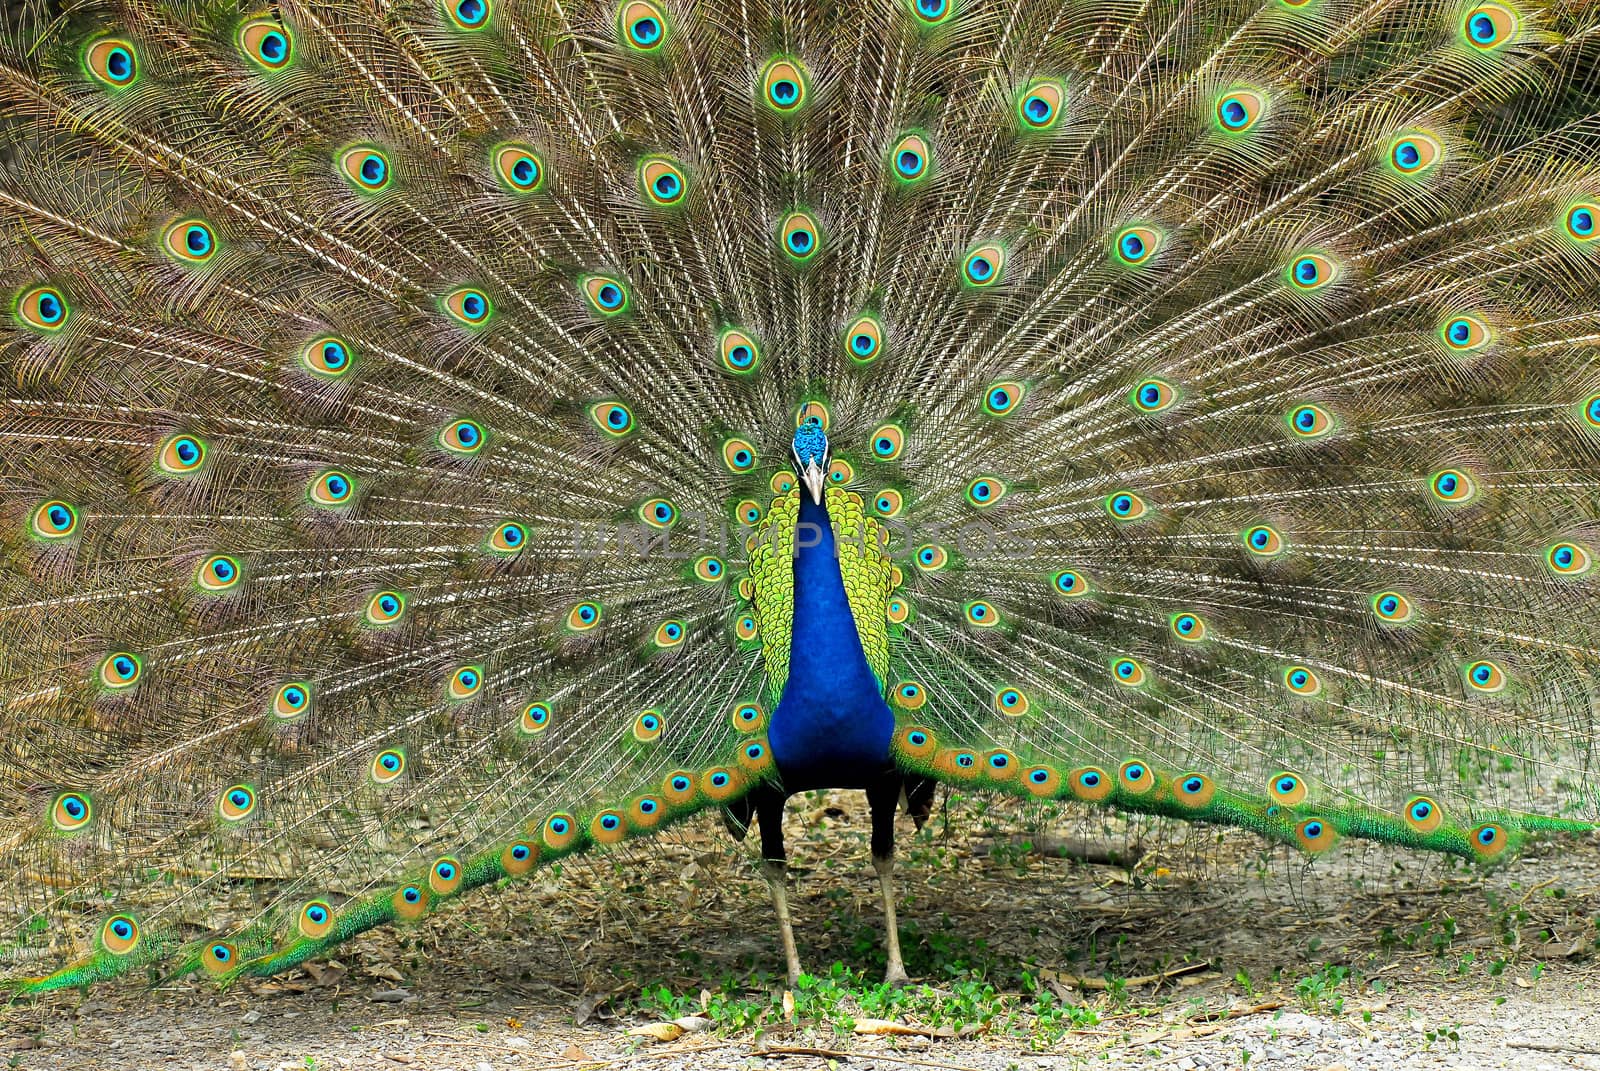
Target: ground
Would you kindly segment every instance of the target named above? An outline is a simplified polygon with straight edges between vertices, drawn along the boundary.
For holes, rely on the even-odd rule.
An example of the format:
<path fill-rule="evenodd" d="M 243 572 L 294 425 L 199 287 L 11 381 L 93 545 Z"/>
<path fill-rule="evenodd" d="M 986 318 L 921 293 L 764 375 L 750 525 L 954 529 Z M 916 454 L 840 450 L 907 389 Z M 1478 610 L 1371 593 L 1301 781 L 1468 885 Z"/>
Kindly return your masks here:
<path fill-rule="evenodd" d="M 527 881 L 462 897 L 414 929 L 374 931 L 343 948 L 338 960 L 221 993 L 204 981 L 111 985 L 0 1008 L 0 1059 L 24 1069 L 424 1069 L 438 1071 L 525 1069 L 678 1071 L 949 1068 L 994 1071 L 1090 1067 L 1336 1069 L 1600 1068 L 1600 839 L 1571 838 L 1532 845 L 1515 864 L 1491 871 L 1347 843 L 1314 863 L 1245 834 L 1140 823 L 973 798 L 952 800 L 918 838 L 901 841 L 902 933 L 915 986 L 897 991 L 873 984 L 882 967 L 881 922 L 860 794 L 799 796 L 791 807 L 796 925 L 803 954 L 817 976 L 784 993 L 772 913 L 749 846 L 735 845 L 712 817 L 646 843 L 579 859 Z"/>

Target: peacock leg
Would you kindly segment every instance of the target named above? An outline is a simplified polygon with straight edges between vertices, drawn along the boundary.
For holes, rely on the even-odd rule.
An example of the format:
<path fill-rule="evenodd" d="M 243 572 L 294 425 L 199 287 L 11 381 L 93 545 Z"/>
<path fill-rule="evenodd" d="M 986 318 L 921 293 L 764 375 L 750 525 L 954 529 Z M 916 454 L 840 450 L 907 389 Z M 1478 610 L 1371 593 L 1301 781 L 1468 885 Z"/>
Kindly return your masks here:
<path fill-rule="evenodd" d="M 787 897 L 787 868 L 782 826 L 785 797 L 778 791 L 762 792 L 756 802 L 756 815 L 760 827 L 763 862 L 763 875 L 768 884 L 778 922 L 785 959 L 788 985 L 792 987 L 797 983 L 801 969 Z"/>
<path fill-rule="evenodd" d="M 909 981 L 903 963 L 899 939 L 893 875 L 894 861 L 894 818 L 902 793 L 901 778 L 896 776 L 867 790 L 872 825 L 871 848 L 873 867 L 879 878 L 884 905 L 886 932 L 887 965 L 885 979 L 888 984 L 901 985 Z"/>

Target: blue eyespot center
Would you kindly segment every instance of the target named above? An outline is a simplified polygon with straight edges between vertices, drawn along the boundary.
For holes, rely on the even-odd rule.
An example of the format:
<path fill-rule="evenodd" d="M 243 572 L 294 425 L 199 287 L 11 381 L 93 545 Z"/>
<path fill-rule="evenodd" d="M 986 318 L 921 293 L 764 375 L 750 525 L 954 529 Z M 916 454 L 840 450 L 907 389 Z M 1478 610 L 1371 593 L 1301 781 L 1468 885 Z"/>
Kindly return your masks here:
<path fill-rule="evenodd" d="M 1135 764 L 1126 768 L 1126 778 L 1131 781 L 1137 781 L 1142 779 L 1145 775 L 1145 769 L 1141 765 Z"/>
<path fill-rule="evenodd" d="M 1080 775 L 1080 783 L 1088 788 L 1096 788 L 1101 782 L 1101 775 L 1093 770 Z"/>
<path fill-rule="evenodd" d="M 601 305 L 606 308 L 614 308 L 621 304 L 622 296 L 621 289 L 614 284 L 607 283 L 600 288 L 598 294 L 598 299 Z"/>
<path fill-rule="evenodd" d="M 196 225 L 188 228 L 185 237 L 185 243 L 190 252 L 199 255 L 204 254 L 210 248 L 211 242 L 210 236 L 205 228 Z"/>
<path fill-rule="evenodd" d="M 1413 805 L 1411 812 L 1412 817 L 1418 821 L 1426 820 L 1431 814 L 1433 809 L 1431 805 L 1426 802 L 1420 801 Z"/>
<path fill-rule="evenodd" d="M 529 849 L 526 845 L 518 844 L 511 849 L 511 855 L 513 859 L 520 861 L 527 859 L 530 853 Z"/>
<path fill-rule="evenodd" d="M 1024 109 L 1029 118 L 1038 124 L 1048 120 L 1052 112 L 1052 105 L 1042 97 L 1037 95 L 1032 95 L 1025 102 Z"/>
<path fill-rule="evenodd" d="M 407 903 L 415 904 L 421 900 L 421 891 L 417 888 L 413 886 L 409 886 L 404 889 L 402 896 Z"/>
<path fill-rule="evenodd" d="M 993 273 L 993 266 L 987 258 L 979 256 L 972 258 L 969 262 L 969 272 L 974 279 L 981 281 L 988 278 Z"/>
<path fill-rule="evenodd" d="M 799 97 L 799 87 L 795 82 L 789 79 L 781 79 L 774 82 L 771 89 L 772 99 L 781 104 L 793 104 Z"/>
<path fill-rule="evenodd" d="M 1196 776 L 1186 779 L 1183 783 L 1183 790 L 1191 794 L 1198 793 L 1204 787 L 1204 783 L 1202 779 Z"/>
<path fill-rule="evenodd" d="M 132 70 L 132 60 L 130 54 L 124 49 L 119 47 L 112 50 L 108 55 L 106 63 L 107 71 L 114 80 L 122 81 L 130 77 Z"/>
<path fill-rule="evenodd" d="M 1307 839 L 1317 839 L 1321 837 L 1325 829 L 1320 822 L 1313 821 L 1308 823 L 1304 827 L 1304 833 Z"/>
<path fill-rule="evenodd" d="M 646 17 L 636 20 L 631 29 L 631 35 L 636 42 L 641 45 L 649 45 L 655 43 L 661 36 L 660 24 L 653 18 Z"/>
<path fill-rule="evenodd" d="M 677 195 L 681 188 L 681 184 L 676 176 L 671 174 L 663 174 L 655 180 L 654 186 L 658 195 L 665 199 L 669 199 Z"/>
<path fill-rule="evenodd" d="M 1223 123 L 1231 128 L 1237 128 L 1242 126 L 1248 121 L 1248 112 L 1243 103 L 1236 98 L 1228 98 L 1222 104 L 1219 110 Z"/>
<path fill-rule="evenodd" d="M 1479 830 L 1477 837 L 1478 841 L 1484 845 L 1489 845 L 1493 844 L 1500 834 L 1494 826 L 1486 826 Z"/>
<path fill-rule="evenodd" d="M 1293 777 L 1283 777 L 1278 780 L 1276 788 L 1280 794 L 1288 794 L 1293 792 L 1297 786 L 1298 782 Z"/>
<path fill-rule="evenodd" d="M 462 23 L 469 26 L 474 26 L 484 19 L 487 13 L 486 8 L 482 0 L 459 0 L 456 8 L 456 12 Z"/>

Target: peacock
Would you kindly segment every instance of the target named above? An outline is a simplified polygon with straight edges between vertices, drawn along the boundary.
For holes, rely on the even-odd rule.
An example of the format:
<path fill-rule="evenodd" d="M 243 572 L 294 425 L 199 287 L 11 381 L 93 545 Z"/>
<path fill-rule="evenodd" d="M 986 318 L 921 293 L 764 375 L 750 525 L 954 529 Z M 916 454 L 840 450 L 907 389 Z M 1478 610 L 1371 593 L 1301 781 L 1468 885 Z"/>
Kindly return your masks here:
<path fill-rule="evenodd" d="M 136 974 L 231 981 L 290 970 L 369 928 L 412 923 L 458 897 L 716 813 L 741 837 L 755 825 L 789 979 L 803 970 L 786 897 L 785 798 L 812 789 L 864 790 L 887 923 L 888 980 L 902 981 L 893 869 L 896 812 L 925 821 L 941 786 L 1240 829 L 1313 857 L 1353 838 L 1492 864 L 1535 837 L 1600 828 L 1600 473 L 1600 11 L 1579 0 L 19 0 L 0 24 L 0 356 L 0 991 L 16 996 Z"/>

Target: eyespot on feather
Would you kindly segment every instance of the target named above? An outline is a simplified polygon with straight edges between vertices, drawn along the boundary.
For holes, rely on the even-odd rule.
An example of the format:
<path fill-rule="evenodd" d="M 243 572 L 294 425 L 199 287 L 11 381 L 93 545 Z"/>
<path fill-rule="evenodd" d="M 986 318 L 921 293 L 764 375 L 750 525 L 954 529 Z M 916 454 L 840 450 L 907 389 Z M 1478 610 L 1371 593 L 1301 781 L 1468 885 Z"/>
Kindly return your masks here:
<path fill-rule="evenodd" d="M 1429 490 L 1436 501 L 1450 505 L 1463 505 L 1475 499 L 1478 489 L 1477 484 L 1469 474 L 1462 470 L 1453 468 L 1442 470 L 1433 474 L 1429 481 Z"/>
<path fill-rule="evenodd" d="M 487 437 L 483 427 L 475 421 L 468 419 L 459 419 L 448 424 L 441 430 L 437 438 L 439 445 L 449 452 L 461 456 L 471 457 L 481 452 Z"/>
<path fill-rule="evenodd" d="M 1087 576 L 1077 570 L 1067 569 L 1055 574 L 1052 578 L 1052 586 L 1057 593 L 1069 599 L 1075 599 L 1090 594 L 1091 587 Z"/>
<path fill-rule="evenodd" d="M 720 359 L 725 369 L 739 375 L 747 374 L 754 371 L 759 363 L 761 355 L 759 346 L 750 334 L 738 328 L 727 328 L 720 334 L 718 349 Z"/>
<path fill-rule="evenodd" d="M 878 493 L 874 500 L 873 509 L 879 516 L 892 517 L 899 515 L 904 505 L 904 497 L 897 489 L 885 488 Z"/>
<path fill-rule="evenodd" d="M 1007 685 L 996 690 L 992 700 L 994 708 L 998 713 L 1011 717 L 1021 717 L 1027 714 L 1030 708 L 1030 701 L 1024 692 L 1019 688 Z"/>
<path fill-rule="evenodd" d="M 1307 787 L 1303 778 L 1291 771 L 1281 771 L 1268 780 L 1268 795 L 1281 806 L 1295 806 L 1303 802 L 1307 795 Z"/>
<path fill-rule="evenodd" d="M 1443 809 L 1431 798 L 1424 796 L 1416 796 L 1408 800 L 1402 812 L 1404 819 L 1409 827 L 1423 835 L 1431 834 L 1439 829 L 1444 819 Z"/>
<path fill-rule="evenodd" d="M 1145 516 L 1149 509 L 1142 497 L 1128 490 L 1114 492 L 1106 497 L 1103 504 L 1108 515 L 1114 520 L 1124 522 L 1137 520 Z"/>
<path fill-rule="evenodd" d="M 980 476 L 969 482 L 965 490 L 965 496 L 969 504 L 980 509 L 985 509 L 1000 501 L 1008 491 L 1008 487 L 1004 481 L 995 476 Z"/>
<path fill-rule="evenodd" d="M 927 701 L 926 689 L 919 681 L 905 680 L 897 684 L 891 693 L 891 700 L 897 707 L 908 711 L 921 709 Z"/>
<path fill-rule="evenodd" d="M 1303 850 L 1309 853 L 1320 853 L 1332 847 L 1337 838 L 1336 830 L 1326 820 L 1314 817 L 1303 820 L 1295 827 L 1296 844 Z"/>
<path fill-rule="evenodd" d="M 1509 828 L 1497 822 L 1487 822 L 1474 826 L 1469 835 L 1469 842 L 1477 857 L 1483 860 L 1489 860 L 1499 857 L 1510 847 L 1511 839 Z"/>
<path fill-rule="evenodd" d="M 631 729 L 632 738 L 641 743 L 653 743 L 659 740 L 664 729 L 664 721 L 659 710 L 653 709 L 648 709 L 641 712 L 635 719 Z"/>
<path fill-rule="evenodd" d="M 759 621 L 753 614 L 742 614 L 736 618 L 734 626 L 735 635 L 742 642 L 749 642 L 755 640 L 759 634 Z"/>
<path fill-rule="evenodd" d="M 141 926 L 130 914 L 117 914 L 106 920 L 100 931 L 100 943 L 104 950 L 119 957 L 131 953 L 138 945 L 141 935 Z"/>
<path fill-rule="evenodd" d="M 931 151 L 927 139 L 919 133 L 908 133 L 900 138 L 891 148 L 889 153 L 890 173 L 901 184 L 907 186 L 913 185 L 928 177 L 931 172 Z M 946 0 L 924 0 L 930 2 L 946 3 Z"/>
<path fill-rule="evenodd" d="M 1491 339 L 1491 330 L 1484 321 L 1475 316 L 1463 314 L 1446 319 L 1439 328 L 1439 336 L 1446 349 L 1453 352 L 1470 352 L 1483 348 Z"/>
<path fill-rule="evenodd" d="M 1123 793 L 1135 796 L 1143 796 L 1154 790 L 1156 786 L 1155 776 L 1147 763 L 1140 760 L 1131 760 L 1122 764 L 1118 771 L 1117 786 Z"/>
<path fill-rule="evenodd" d="M 877 461 L 893 461 L 899 458 L 905 446 L 905 431 L 899 424 L 887 423 L 878 427 L 871 433 L 870 440 L 872 447 L 872 458 Z"/>
<path fill-rule="evenodd" d="M 700 779 L 700 790 L 706 797 L 714 802 L 722 802 L 735 796 L 744 786 L 743 774 L 738 770 L 722 767 L 715 767 L 704 772 Z"/>
<path fill-rule="evenodd" d="M 430 868 L 428 880 L 431 891 L 440 896 L 451 895 L 459 889 L 462 879 L 462 871 L 458 860 L 450 855 L 436 860 Z"/>
<path fill-rule="evenodd" d="M 765 717 L 765 711 L 759 703 L 747 702 L 735 706 L 731 714 L 732 724 L 737 731 L 745 733 L 755 732 L 763 726 Z"/>
<path fill-rule="evenodd" d="M 201 264 L 210 260 L 217 251 L 217 240 L 212 227 L 205 221 L 195 218 L 189 218 L 178 221 L 167 228 L 162 237 L 163 248 L 173 257 L 191 264 Z"/>
<path fill-rule="evenodd" d="M 241 25 L 237 35 L 237 44 L 242 54 L 253 63 L 267 71 L 274 72 L 284 69 L 292 63 L 294 42 L 292 31 L 277 19 L 258 18 L 249 20 Z"/>
<path fill-rule="evenodd" d="M 1304 666 L 1294 665 L 1283 669 L 1282 680 L 1285 688 L 1295 695 L 1304 698 L 1310 698 L 1320 694 L 1322 687 L 1320 679 L 1314 671 Z"/>
<path fill-rule="evenodd" d="M 33 535 L 39 539 L 49 541 L 66 540 L 76 534 L 80 521 L 78 511 L 66 502 L 53 499 L 42 503 L 31 512 L 30 529 Z"/>
<path fill-rule="evenodd" d="M 330 379 L 337 379 L 348 374 L 354 364 L 353 352 L 344 340 L 335 336 L 322 336 L 311 341 L 300 351 L 300 362 L 303 368 L 315 376 Z"/>
<path fill-rule="evenodd" d="M 999 281 L 1002 276 L 1006 257 L 1004 248 L 997 243 L 992 242 L 976 247 L 968 252 L 962 262 L 962 278 L 967 286 L 980 289 L 988 287 Z"/>
<path fill-rule="evenodd" d="M 284 721 L 291 721 L 301 718 L 310 712 L 313 705 L 312 690 L 310 684 L 304 681 L 290 681 L 281 685 L 275 690 L 271 703 L 272 714 L 277 718 Z"/>
<path fill-rule="evenodd" d="M 1321 438 L 1334 430 L 1334 422 L 1328 411 L 1319 406 L 1308 403 L 1299 406 L 1289 412 L 1285 418 L 1290 431 L 1296 438 L 1307 440 Z"/>
<path fill-rule="evenodd" d="M 374 757 L 370 769 L 370 775 L 373 782 L 379 785 L 386 785 L 395 781 L 404 773 L 407 763 L 404 751 L 397 748 L 390 748 L 382 751 Z"/>
<path fill-rule="evenodd" d="M 242 821 L 255 811 L 257 804 L 257 796 L 255 790 L 248 785 L 237 784 L 224 790 L 218 799 L 217 810 L 219 817 L 226 822 L 232 823 Z"/>
<path fill-rule="evenodd" d="M 1469 46 L 1480 51 L 1496 51 L 1513 40 L 1519 27 L 1519 19 L 1514 9 L 1499 3 L 1480 3 L 1467 10 L 1461 26 L 1462 37 Z"/>
<path fill-rule="evenodd" d="M 533 147 L 522 143 L 509 142 L 496 145 L 491 151 L 491 164 L 496 178 L 507 191 L 520 195 L 535 193 L 544 186 L 546 175 L 546 169 L 542 158 Z"/>
<path fill-rule="evenodd" d="M 401 620 L 407 608 L 408 598 L 405 594 L 394 591 L 382 591 L 373 595 L 369 600 L 364 613 L 365 623 L 376 628 L 392 625 Z"/>
<path fill-rule="evenodd" d="M 809 261 L 822 246 L 821 233 L 815 218 L 807 211 L 797 209 L 787 214 L 780 222 L 778 230 L 779 246 L 792 262 L 801 263 Z"/>
<path fill-rule="evenodd" d="M 1385 591 L 1373 596 L 1370 601 L 1373 612 L 1381 623 L 1395 625 L 1407 623 L 1415 616 L 1415 609 L 1408 598 L 1404 595 L 1393 591 Z"/>
<path fill-rule="evenodd" d="M 478 328 L 486 325 L 493 316 L 493 304 L 484 292 L 474 287 L 461 287 L 447 294 L 442 301 L 443 310 L 453 319 L 468 328 Z"/>
<path fill-rule="evenodd" d="M 809 95 L 809 82 L 805 71 L 798 61 L 789 57 L 779 56 L 769 61 L 763 71 L 761 81 L 761 96 L 768 106 L 781 113 L 794 113 L 803 107 Z"/>
<path fill-rule="evenodd" d="M 69 320 L 71 313 L 70 305 L 60 290 L 52 286 L 36 286 L 22 293 L 16 300 L 16 317 L 26 326 L 40 332 L 53 333 L 61 330 Z"/>
<path fill-rule="evenodd" d="M 230 942 L 219 941 L 208 944 L 201 954 L 201 966 L 211 975 L 223 975 L 235 969 L 238 961 L 238 947 Z"/>
<path fill-rule="evenodd" d="M 446 684 L 446 698 L 451 701 L 460 702 L 475 697 L 484 686 L 484 675 L 480 665 L 464 665 L 454 670 Z"/>
<path fill-rule="evenodd" d="M 1063 84 L 1053 80 L 1041 80 L 1028 85 L 1016 98 L 1016 115 L 1022 130 L 1032 132 L 1042 132 L 1054 128 L 1060 121 L 1066 96 Z"/>
<path fill-rule="evenodd" d="M 602 275 L 591 275 L 580 280 L 580 289 L 585 299 L 593 311 L 605 317 L 617 316 L 626 311 L 630 303 L 628 288 L 622 281 L 614 277 Z"/>
<path fill-rule="evenodd" d="M 427 889 L 415 884 L 406 884 L 397 889 L 390 899 L 391 906 L 397 920 L 404 922 L 416 921 L 426 914 L 430 906 L 431 896 Z"/>
<path fill-rule="evenodd" d="M 864 314 L 851 323 L 846 329 L 844 337 L 846 352 L 850 359 L 858 364 L 868 364 L 882 356 L 883 350 L 883 330 L 881 322 L 874 316 Z"/>
<path fill-rule="evenodd" d="M 520 553 L 527 544 L 528 532 L 526 526 L 516 521 L 507 520 L 500 523 L 492 530 L 487 540 L 487 545 L 490 552 L 500 556 L 507 557 Z"/>
<path fill-rule="evenodd" d="M 916 551 L 915 561 L 920 570 L 931 573 L 943 570 L 948 563 L 949 558 L 948 551 L 943 547 L 936 544 L 925 544 Z"/>
<path fill-rule="evenodd" d="M 656 156 L 645 158 L 638 167 L 638 183 L 647 203 L 663 209 L 681 204 L 688 190 L 688 177 L 681 164 L 667 157 Z"/>
<path fill-rule="evenodd" d="M 345 180 L 358 192 L 371 194 L 381 192 L 389 186 L 391 178 L 391 167 L 387 155 L 375 146 L 367 145 L 355 145 L 343 149 L 338 156 L 338 168 Z"/>
<path fill-rule="evenodd" d="M 590 415 L 597 427 L 613 438 L 620 438 L 634 430 L 634 417 L 630 408 L 619 402 L 602 402 L 590 407 Z"/>
<path fill-rule="evenodd" d="M 1052 767 L 1041 765 L 1030 768 L 1024 773 L 1022 783 L 1033 797 L 1045 799 L 1054 798 L 1060 790 L 1061 774 Z"/>
<path fill-rule="evenodd" d="M 1000 615 L 990 602 L 983 600 L 976 600 L 965 604 L 964 609 L 964 616 L 967 623 L 976 628 L 985 629 L 997 626 L 1000 622 Z"/>
<path fill-rule="evenodd" d="M 1150 378 L 1136 385 L 1129 393 L 1129 401 L 1138 412 L 1150 414 L 1161 412 L 1171 408 L 1178 400 L 1179 392 L 1170 382 L 1157 378 Z"/>
<path fill-rule="evenodd" d="M 596 843 L 602 845 L 614 845 L 626 838 L 628 831 L 628 823 L 622 812 L 612 809 L 607 809 L 596 814 L 589 824 L 589 837 Z"/>
<path fill-rule="evenodd" d="M 449 23 L 458 30 L 467 31 L 480 31 L 489 25 L 492 12 L 491 0 L 440 0 Z"/>
<path fill-rule="evenodd" d="M 1423 175 L 1433 169 L 1443 156 L 1443 149 L 1439 140 L 1429 132 L 1418 130 L 1403 132 L 1391 138 L 1386 147 L 1385 159 L 1388 165 L 1393 171 L 1406 178 L 1412 178 Z"/>
<path fill-rule="evenodd" d="M 142 675 L 142 661 L 139 656 L 129 652 L 115 652 L 106 656 L 100 664 L 97 675 L 101 686 L 107 690 L 118 691 L 126 690 L 137 684 Z"/>
<path fill-rule="evenodd" d="M 653 639 L 655 646 L 662 649 L 669 649 L 677 646 L 683 642 L 686 632 L 683 622 L 678 620 L 670 620 L 662 623 L 656 630 Z"/>
<path fill-rule="evenodd" d="M 900 750 L 909 757 L 924 759 L 934 754 L 937 750 L 937 742 L 932 730 L 922 726 L 913 726 L 901 730 L 897 737 L 897 743 Z"/>
<path fill-rule="evenodd" d="M 220 594 L 236 588 L 243 579 L 243 571 L 235 558 L 224 554 L 209 556 L 197 566 L 195 577 L 196 586 L 202 591 L 209 594 Z"/>
<path fill-rule="evenodd" d="M 1213 121 L 1216 129 L 1226 135 L 1237 135 L 1245 133 L 1257 125 L 1266 112 L 1267 100 L 1261 92 L 1247 87 L 1237 87 L 1226 91 L 1216 98 L 1213 111 Z"/>
<path fill-rule="evenodd" d="M 198 472 L 203 466 L 207 458 L 208 448 L 204 441 L 196 436 L 181 434 L 170 438 L 163 443 L 157 453 L 157 466 L 164 474 L 172 476 L 187 476 Z"/>
<path fill-rule="evenodd" d="M 1073 770 L 1068 776 L 1070 790 L 1075 798 L 1087 802 L 1101 802 L 1108 798 L 1116 788 L 1117 782 L 1098 767 L 1086 766 Z"/>
<path fill-rule="evenodd" d="M 1560 577 L 1578 577 L 1586 574 L 1593 568 L 1594 556 L 1584 545 L 1569 541 L 1563 541 L 1550 546 L 1545 550 L 1544 559 L 1551 572 Z"/>
<path fill-rule="evenodd" d="M 1269 525 L 1262 524 L 1246 529 L 1241 535 L 1245 547 L 1252 555 L 1263 558 L 1270 558 L 1280 556 L 1286 550 L 1286 542 L 1276 528 Z"/>
<path fill-rule="evenodd" d="M 327 901 L 318 899 L 309 902 L 302 906 L 297 918 L 297 929 L 301 936 L 313 941 L 321 941 L 331 936 L 335 928 L 336 920 L 335 914 L 331 906 Z"/>
<path fill-rule="evenodd" d="M 500 858 L 501 869 L 510 877 L 519 877 L 531 872 L 537 864 L 539 849 L 537 842 L 526 840 L 519 840 L 507 845 L 502 851 Z"/>
<path fill-rule="evenodd" d="M 347 474 L 339 470 L 324 470 L 313 478 L 307 488 L 307 500 L 314 506 L 326 509 L 335 509 L 350 505 L 354 498 L 356 486 L 355 481 Z"/>
<path fill-rule="evenodd" d="M 1117 261 L 1126 266 L 1137 266 L 1146 263 L 1157 253 L 1163 242 L 1163 235 L 1159 230 L 1148 225 L 1137 224 L 1124 228 L 1115 235 L 1112 242 L 1112 251 Z"/>
<path fill-rule="evenodd" d="M 626 0 L 619 6 L 618 17 L 619 38 L 631 49 L 644 53 L 655 52 L 667 40 L 670 30 L 669 24 L 660 8 L 646 0 Z"/>
<path fill-rule="evenodd" d="M 1173 778 L 1171 785 L 1173 798 L 1179 805 L 1192 810 L 1197 810 L 1209 806 L 1215 795 L 1215 785 L 1210 778 L 1196 772 L 1190 772 Z"/>
<path fill-rule="evenodd" d="M 1197 643 L 1206 639 L 1209 629 L 1203 618 L 1190 610 L 1172 614 L 1169 619 L 1169 628 L 1173 636 L 1179 640 L 1188 643 Z"/>
<path fill-rule="evenodd" d="M 1321 252 L 1307 252 L 1294 257 L 1286 269 L 1286 276 L 1295 289 L 1302 292 L 1312 292 L 1320 290 L 1332 283 L 1339 275 L 1339 267 L 1336 262 Z"/>
<path fill-rule="evenodd" d="M 89 75 L 111 89 L 123 89 L 133 84 L 138 76 L 138 63 L 137 54 L 130 42 L 117 38 L 102 38 L 92 42 L 84 53 L 84 63 Z"/>
<path fill-rule="evenodd" d="M 577 604 L 573 607 L 567 616 L 566 621 L 567 628 L 576 632 L 584 632 L 592 629 L 600 622 L 602 615 L 602 607 L 597 603 L 590 601 L 585 601 Z"/>
<path fill-rule="evenodd" d="M 88 796 L 78 792 L 63 792 L 55 798 L 51 811 L 51 821 L 56 830 L 63 833 L 75 832 L 87 826 L 93 817 L 93 808 Z"/>
<path fill-rule="evenodd" d="M 1504 691 L 1509 682 L 1509 678 L 1502 664 L 1492 660 L 1482 659 L 1473 662 L 1462 668 L 1463 678 L 1469 690 L 1482 694 L 1494 694 Z"/>
<path fill-rule="evenodd" d="M 577 840 L 578 828 L 571 814 L 560 812 L 550 816 L 543 824 L 541 836 L 547 848 L 559 851 L 570 846 Z"/>
<path fill-rule="evenodd" d="M 548 727 L 552 720 L 553 714 L 552 708 L 548 702 L 536 701 L 525 706 L 520 713 L 518 726 L 521 732 L 527 735 L 533 735 L 541 732 Z"/>

